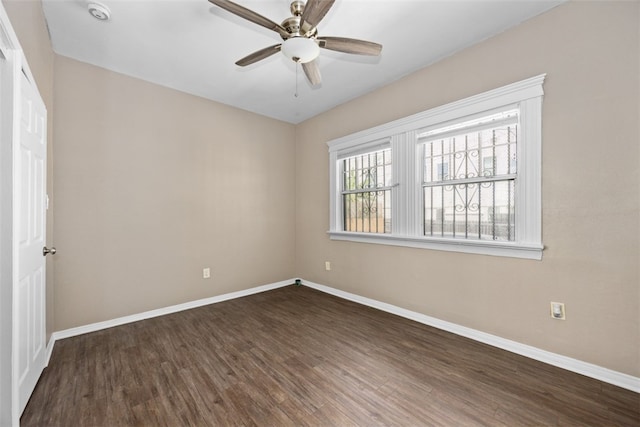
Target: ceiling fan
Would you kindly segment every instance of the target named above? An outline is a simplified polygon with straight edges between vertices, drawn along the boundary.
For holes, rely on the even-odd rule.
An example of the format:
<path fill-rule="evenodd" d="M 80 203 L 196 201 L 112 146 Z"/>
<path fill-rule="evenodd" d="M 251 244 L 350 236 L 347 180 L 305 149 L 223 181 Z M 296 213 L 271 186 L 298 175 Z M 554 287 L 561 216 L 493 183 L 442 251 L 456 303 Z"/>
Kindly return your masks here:
<path fill-rule="evenodd" d="M 279 24 L 253 11 L 231 1 L 225 0 L 208 0 L 212 3 L 240 17 L 276 32 L 281 36 L 284 42 L 261 49 L 237 61 L 235 65 L 244 66 L 252 64 L 268 57 L 280 51 L 291 60 L 301 64 L 306 76 L 312 85 L 317 85 L 321 83 L 321 75 L 316 59 L 319 55 L 321 48 L 352 54 L 378 56 L 383 46 L 373 42 L 349 38 L 339 37 L 318 36 L 317 26 L 334 4 L 335 0 L 294 0 L 290 6 L 291 16 Z"/>

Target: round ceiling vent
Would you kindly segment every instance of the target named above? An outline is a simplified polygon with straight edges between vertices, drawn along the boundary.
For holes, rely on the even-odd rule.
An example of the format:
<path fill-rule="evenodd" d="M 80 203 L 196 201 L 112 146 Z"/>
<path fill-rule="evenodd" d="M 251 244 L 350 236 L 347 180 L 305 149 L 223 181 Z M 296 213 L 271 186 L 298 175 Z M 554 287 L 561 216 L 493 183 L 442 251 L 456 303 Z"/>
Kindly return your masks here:
<path fill-rule="evenodd" d="M 91 15 L 95 18 L 102 21 L 107 21 L 110 19 L 111 13 L 108 7 L 102 4 L 93 2 L 88 2 L 88 10 Z"/>

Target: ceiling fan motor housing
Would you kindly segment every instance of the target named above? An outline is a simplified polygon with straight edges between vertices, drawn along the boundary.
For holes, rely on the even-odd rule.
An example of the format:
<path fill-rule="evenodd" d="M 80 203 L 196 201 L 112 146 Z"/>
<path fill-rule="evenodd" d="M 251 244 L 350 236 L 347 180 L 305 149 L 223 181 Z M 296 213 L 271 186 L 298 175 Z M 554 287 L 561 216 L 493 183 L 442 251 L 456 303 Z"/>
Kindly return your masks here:
<path fill-rule="evenodd" d="M 292 37 L 299 36 L 300 34 L 300 17 L 298 16 L 294 16 L 287 18 L 283 21 L 281 25 L 286 29 L 288 33 L 290 33 Z"/>
<path fill-rule="evenodd" d="M 281 24 L 286 30 L 290 35 L 290 37 L 296 37 L 300 36 L 309 38 L 317 36 L 317 28 L 312 27 L 307 23 L 303 23 L 301 28 L 301 17 L 295 15 L 285 19 Z M 282 38 L 285 39 L 285 37 Z"/>
<path fill-rule="evenodd" d="M 317 34 L 317 29 L 310 24 L 305 22 L 303 22 L 301 26 L 302 16 L 305 8 L 306 2 L 302 0 L 294 0 L 290 5 L 290 11 L 292 16 L 284 20 L 281 25 L 290 33 L 292 37 L 304 36 L 305 37 L 315 37 Z"/>

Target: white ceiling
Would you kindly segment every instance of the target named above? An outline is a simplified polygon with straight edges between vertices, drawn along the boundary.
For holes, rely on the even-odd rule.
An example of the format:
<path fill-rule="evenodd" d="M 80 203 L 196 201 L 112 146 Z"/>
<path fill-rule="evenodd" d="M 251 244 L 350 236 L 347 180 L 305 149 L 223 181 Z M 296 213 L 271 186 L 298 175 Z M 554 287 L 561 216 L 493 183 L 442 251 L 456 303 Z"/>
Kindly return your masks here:
<path fill-rule="evenodd" d="M 383 45 L 381 57 L 366 57 L 322 50 L 318 59 L 323 81 L 319 86 L 311 87 L 299 67 L 279 53 L 245 68 L 234 65 L 235 61 L 259 49 L 282 42 L 277 33 L 242 19 L 203 0 L 98 0 L 112 11 L 112 19 L 107 22 L 98 21 L 88 13 L 86 0 L 43 0 L 43 6 L 55 53 L 118 72 L 287 122 L 298 123 L 400 78 L 469 46 L 490 37 L 560 4 L 564 0 L 502 0 L 445 0 L 338 0 L 317 28 L 320 36 L 342 36 L 373 41 Z M 278 23 L 290 16 L 288 0 L 234 0 L 240 4 Z"/>

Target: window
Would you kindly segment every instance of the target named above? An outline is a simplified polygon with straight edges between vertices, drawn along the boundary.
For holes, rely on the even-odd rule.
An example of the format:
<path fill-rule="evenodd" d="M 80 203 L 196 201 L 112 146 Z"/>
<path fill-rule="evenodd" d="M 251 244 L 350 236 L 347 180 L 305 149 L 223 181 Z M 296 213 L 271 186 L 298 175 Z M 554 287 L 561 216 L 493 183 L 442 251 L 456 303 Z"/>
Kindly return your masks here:
<path fill-rule="evenodd" d="M 427 132 L 418 136 L 422 157 L 423 174 L 422 178 L 424 219 L 424 236 L 503 241 L 515 241 L 515 181 L 517 176 L 516 163 L 511 160 L 517 158 L 518 124 L 519 110 L 515 109 L 459 124 L 454 131 L 446 127 Z"/>
<path fill-rule="evenodd" d="M 391 233 L 391 184 L 392 175 L 391 150 L 387 148 L 352 156 L 341 160 L 342 178 L 342 209 L 344 217 L 343 226 L 345 231 L 380 233 Z"/>
<path fill-rule="evenodd" d="M 544 75 L 541 75 L 329 142 L 330 164 L 330 235 L 331 239 L 534 259 L 542 258 L 541 225 L 541 116 Z"/>

